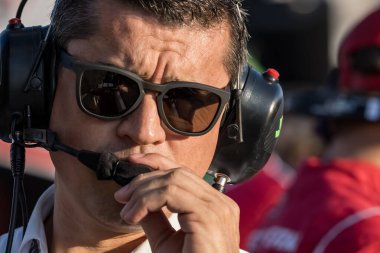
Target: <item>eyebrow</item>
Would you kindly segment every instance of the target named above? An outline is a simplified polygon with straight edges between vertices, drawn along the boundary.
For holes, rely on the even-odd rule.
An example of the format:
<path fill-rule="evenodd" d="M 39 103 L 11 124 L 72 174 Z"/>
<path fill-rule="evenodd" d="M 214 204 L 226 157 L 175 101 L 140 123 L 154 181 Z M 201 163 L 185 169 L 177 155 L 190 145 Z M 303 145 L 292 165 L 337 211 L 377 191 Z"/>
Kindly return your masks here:
<path fill-rule="evenodd" d="M 136 68 L 131 67 L 133 66 L 133 62 L 130 57 L 125 57 L 125 59 L 123 62 L 123 66 L 113 64 L 113 63 L 101 61 L 101 60 L 90 64 L 96 64 L 103 65 L 116 68 L 118 69 L 127 71 L 132 73 L 138 76 L 142 79 L 145 80 L 147 80 L 151 77 L 146 73 L 139 73 L 136 69 Z M 172 78 L 168 81 L 178 81 L 178 79 L 176 78 Z"/>
<path fill-rule="evenodd" d="M 70 54 L 65 50 L 61 48 L 60 52 L 61 64 L 67 68 L 74 70 L 74 66 L 75 62 L 82 64 L 92 64 L 110 67 L 124 71 L 127 71 L 132 73 L 136 75 L 145 81 L 149 79 L 148 75 L 142 75 L 141 73 L 137 73 L 131 67 L 125 66 L 122 67 L 109 62 L 99 61 L 95 61 L 93 62 L 85 60 L 81 60 L 77 58 L 77 57 Z M 171 82 L 176 81 L 182 81 L 177 78 L 168 78 L 163 80 L 162 84 Z"/>
<path fill-rule="evenodd" d="M 133 66 L 133 62 L 130 57 L 125 57 L 126 60 L 124 61 L 125 65 L 123 66 L 116 65 L 112 63 L 108 62 L 104 62 L 100 60 L 93 62 L 92 62 L 85 60 L 81 60 L 67 52 L 65 49 L 61 49 L 60 52 L 63 65 L 68 68 L 73 70 L 75 68 L 72 64 L 69 59 L 70 58 L 75 61 L 79 61 L 80 63 L 93 64 L 101 65 L 110 67 L 115 68 L 121 70 L 130 72 L 140 77 L 142 80 L 147 81 L 149 80 L 149 76 L 146 74 L 137 73 L 131 66 Z M 172 75 L 173 76 L 164 77 L 161 83 L 159 84 L 166 84 L 172 82 L 193 82 L 197 83 L 199 82 L 188 80 L 190 81 L 186 81 Z M 219 89 L 225 90 L 230 84 L 230 82 L 228 82 L 225 87 Z M 203 83 L 202 84 L 211 86 L 213 85 Z"/>
<path fill-rule="evenodd" d="M 108 62 L 96 61 L 95 64 L 98 64 L 116 68 L 121 70 L 125 70 L 130 72 L 138 76 L 143 80 L 147 80 L 151 77 L 146 73 L 137 73 L 134 68 L 130 67 L 134 64 L 130 63 L 133 61 L 126 61 L 127 63 L 122 67 L 118 65 L 113 64 Z M 178 82 L 184 81 L 175 76 L 167 76 L 169 77 L 164 77 L 162 81 L 163 85 L 165 83 L 180 81 Z"/>
<path fill-rule="evenodd" d="M 97 61 L 90 64 L 96 64 L 103 65 L 116 68 L 123 70 L 126 70 L 132 72 L 136 74 L 136 73 L 131 70 L 132 62 L 129 58 L 125 61 L 124 62 L 123 66 L 117 65 L 109 62 Z"/>

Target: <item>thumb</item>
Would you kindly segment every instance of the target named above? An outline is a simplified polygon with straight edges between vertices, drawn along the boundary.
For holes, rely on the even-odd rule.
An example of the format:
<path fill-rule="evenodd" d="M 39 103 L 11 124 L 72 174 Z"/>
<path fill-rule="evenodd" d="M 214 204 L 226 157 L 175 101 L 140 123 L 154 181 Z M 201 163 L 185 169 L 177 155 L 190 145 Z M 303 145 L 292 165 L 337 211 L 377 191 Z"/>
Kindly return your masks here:
<path fill-rule="evenodd" d="M 183 243 L 178 237 L 178 233 L 171 225 L 168 219 L 162 210 L 148 213 L 148 215 L 142 219 L 140 223 L 147 237 L 151 247 L 153 253 L 160 252 L 181 252 Z"/>

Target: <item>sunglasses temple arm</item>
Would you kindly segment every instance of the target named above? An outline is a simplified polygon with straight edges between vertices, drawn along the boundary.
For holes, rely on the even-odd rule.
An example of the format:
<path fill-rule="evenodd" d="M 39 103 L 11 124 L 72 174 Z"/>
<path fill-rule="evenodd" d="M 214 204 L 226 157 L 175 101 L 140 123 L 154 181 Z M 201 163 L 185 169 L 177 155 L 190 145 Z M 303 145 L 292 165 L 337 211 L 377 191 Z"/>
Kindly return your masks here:
<path fill-rule="evenodd" d="M 240 143 L 244 142 L 243 133 L 243 129 L 242 110 L 242 104 L 241 102 L 242 90 L 239 88 L 232 90 L 232 94 L 236 104 L 235 109 L 236 117 L 236 121 L 235 123 L 237 124 L 239 132 L 238 135 L 238 143 Z"/>

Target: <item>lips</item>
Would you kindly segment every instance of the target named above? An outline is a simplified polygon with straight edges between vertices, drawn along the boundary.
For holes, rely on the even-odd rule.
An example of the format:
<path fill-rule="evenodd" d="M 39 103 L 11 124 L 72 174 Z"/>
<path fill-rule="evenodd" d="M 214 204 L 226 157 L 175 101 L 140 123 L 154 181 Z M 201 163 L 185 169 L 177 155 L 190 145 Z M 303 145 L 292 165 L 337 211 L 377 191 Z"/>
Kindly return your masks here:
<path fill-rule="evenodd" d="M 92 170 L 96 172 L 98 180 L 113 180 L 118 184 L 123 186 L 127 184 L 137 176 L 143 173 L 147 173 L 153 171 L 153 169 L 147 165 L 139 164 L 132 163 L 126 160 L 119 160 L 117 156 L 109 152 L 99 153 L 83 150 L 78 153 L 77 158 L 85 165 Z"/>

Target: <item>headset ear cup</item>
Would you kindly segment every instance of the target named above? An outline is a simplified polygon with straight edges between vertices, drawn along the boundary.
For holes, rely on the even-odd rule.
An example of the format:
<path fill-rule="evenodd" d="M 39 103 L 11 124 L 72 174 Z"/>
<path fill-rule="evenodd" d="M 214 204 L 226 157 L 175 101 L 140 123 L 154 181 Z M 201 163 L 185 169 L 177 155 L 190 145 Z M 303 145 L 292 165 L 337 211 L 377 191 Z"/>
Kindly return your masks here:
<path fill-rule="evenodd" d="M 55 86 L 55 80 L 52 78 L 55 66 L 54 44 L 48 35 L 49 26 L 45 27 L 25 27 L 21 25 L 17 26 L 10 26 L 0 34 L 1 54 L 2 69 L 0 93 L 0 139 L 10 142 L 10 134 L 13 115 L 25 115 L 27 107 L 30 115 L 27 126 L 33 128 L 40 128 L 44 129 L 48 128 L 50 115 L 50 106 L 52 102 Z"/>
<path fill-rule="evenodd" d="M 227 175 L 231 179 L 231 183 L 237 183 L 246 180 L 262 168 L 268 160 L 276 145 L 281 124 L 283 109 L 283 95 L 281 87 L 278 82 L 272 82 L 251 67 L 247 67 L 247 71 L 243 72 L 242 79 L 244 83 L 240 99 L 242 112 L 242 129 L 234 129 L 238 127 L 235 106 L 237 106 L 236 101 L 231 101 L 231 106 L 226 114 L 226 118 L 220 130 L 218 142 L 215 154 L 210 169 L 214 173 L 222 173 Z M 234 130 L 242 130 L 244 142 L 240 143 L 234 137 Z"/>

